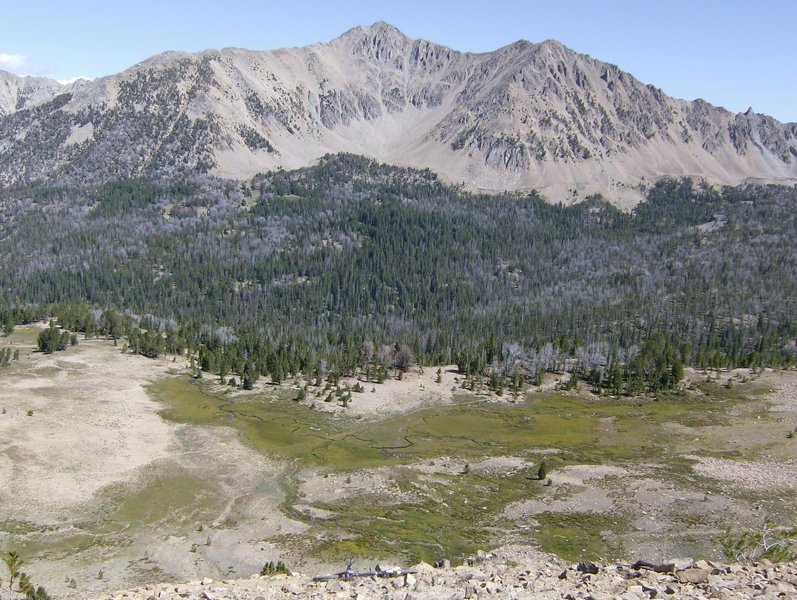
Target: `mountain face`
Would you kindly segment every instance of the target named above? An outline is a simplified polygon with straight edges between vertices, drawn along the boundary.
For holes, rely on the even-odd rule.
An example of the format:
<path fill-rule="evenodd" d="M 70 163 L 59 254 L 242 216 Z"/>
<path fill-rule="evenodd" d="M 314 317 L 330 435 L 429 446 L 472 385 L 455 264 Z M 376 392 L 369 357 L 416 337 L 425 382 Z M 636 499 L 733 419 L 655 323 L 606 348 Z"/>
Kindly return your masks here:
<path fill-rule="evenodd" d="M 597 192 L 624 206 L 639 200 L 646 185 L 663 176 L 694 176 L 729 185 L 751 179 L 791 183 L 797 181 L 797 123 L 785 124 L 751 111 L 736 115 L 700 100 L 691 102 L 674 99 L 613 66 L 572 51 L 552 40 L 537 44 L 521 41 L 487 54 L 462 53 L 424 40 L 412 40 L 384 22 L 369 27 L 352 29 L 331 42 L 300 48 L 260 52 L 229 48 L 193 54 L 172 52 L 159 55 L 114 76 L 67 86 L 48 80 L 17 77 L 0 71 L 0 185 L 9 186 L 31 182 L 86 183 L 135 176 L 162 178 L 194 172 L 241 180 L 278 167 L 289 169 L 311 164 L 324 154 L 342 151 L 366 155 L 388 163 L 432 169 L 453 182 L 486 191 L 537 189 L 552 201 L 572 201 Z"/>
<path fill-rule="evenodd" d="M 51 79 L 36 77 L 22 77 L 0 70 L 0 117 L 46 101 L 69 88 Z"/>

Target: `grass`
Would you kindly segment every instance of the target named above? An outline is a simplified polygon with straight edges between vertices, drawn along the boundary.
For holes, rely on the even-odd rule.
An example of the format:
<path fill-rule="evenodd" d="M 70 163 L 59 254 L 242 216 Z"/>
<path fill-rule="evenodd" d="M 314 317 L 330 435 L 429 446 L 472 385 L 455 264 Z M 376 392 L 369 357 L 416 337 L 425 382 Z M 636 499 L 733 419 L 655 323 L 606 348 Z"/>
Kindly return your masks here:
<path fill-rule="evenodd" d="M 329 561 L 339 561 L 348 556 L 389 558 L 399 556 L 409 564 L 421 561 L 431 563 L 444 558 L 460 559 L 496 543 L 503 525 L 497 523 L 498 516 L 506 505 L 538 494 L 542 484 L 531 480 L 531 470 L 525 470 L 506 477 L 484 477 L 472 473 L 465 475 L 436 475 L 434 481 L 424 480 L 425 493 L 417 494 L 419 488 L 409 485 L 414 479 L 409 478 L 400 483 L 401 488 L 417 497 L 417 501 L 389 504 L 376 502 L 360 503 L 329 503 L 318 506 L 338 514 L 333 523 L 325 523 L 316 529 L 324 539 L 315 549 L 314 554 Z"/>
<path fill-rule="evenodd" d="M 235 399 L 210 391 L 201 383 L 184 377 L 164 380 L 151 388 L 153 395 L 164 402 L 163 417 L 175 422 L 235 428 L 252 448 L 289 459 L 300 468 L 315 468 L 331 474 L 366 468 L 417 464 L 442 456 L 466 462 L 489 456 L 520 456 L 537 463 L 533 450 L 555 448 L 560 452 L 545 459 L 554 477 L 556 469 L 569 464 L 615 464 L 626 466 L 650 462 L 652 457 L 660 467 L 659 476 L 689 487 L 695 483 L 690 461 L 681 457 L 695 440 L 710 433 L 711 446 L 700 446 L 701 454 L 732 458 L 735 451 L 724 449 L 719 426 L 745 421 L 749 408 L 734 417 L 734 407 L 746 400 L 742 384 L 731 390 L 710 384 L 701 386 L 703 395 L 670 394 L 654 399 L 592 399 L 569 395 L 543 394 L 531 396 L 529 401 L 508 406 L 485 403 L 438 406 L 378 421 L 348 421 L 293 402 L 283 395 L 268 393 Z M 505 506 L 541 493 L 541 483 L 530 480 L 533 468 L 528 472 L 496 477 L 438 475 L 433 482 L 405 469 L 399 485 L 415 499 L 398 504 L 369 501 L 326 502 L 315 505 L 337 516 L 318 522 L 292 509 L 296 487 L 286 481 L 284 511 L 293 518 L 305 520 L 311 527 L 314 555 L 338 562 L 347 556 L 400 557 L 409 562 L 462 558 L 480 549 L 488 549 L 512 532 L 514 524 L 500 521 Z M 572 560 L 620 558 L 624 548 L 613 540 L 621 539 L 629 524 L 622 516 L 579 513 L 543 513 L 539 518 L 540 527 L 530 535 L 543 549 Z M 672 423 L 681 429 L 663 430 Z"/>
<path fill-rule="evenodd" d="M 41 528 L 22 523 L 4 525 L 3 529 L 26 560 L 56 560 L 127 543 L 123 532 L 129 528 L 140 529 L 146 527 L 156 528 L 160 534 L 179 533 L 199 522 L 209 522 L 223 507 L 220 495 L 202 480 L 179 474 L 156 478 L 134 492 L 122 488 L 105 490 L 106 510 L 94 520 L 80 523 L 61 531 L 56 528 Z M 92 561 L 84 556 L 82 560 Z"/>
<path fill-rule="evenodd" d="M 566 514 L 546 512 L 535 517 L 540 524 L 534 538 L 544 551 L 556 554 L 566 560 L 575 562 L 587 560 L 596 561 L 615 558 L 624 554 L 621 541 L 623 530 L 628 526 L 625 518 L 612 515 L 600 515 L 589 513 L 570 513 Z"/>
<path fill-rule="evenodd" d="M 276 453 L 305 465 L 344 470 L 404 464 L 446 455 L 468 458 L 503 455 L 525 455 L 533 448 L 558 448 L 568 462 L 594 463 L 617 462 L 678 454 L 680 440 L 661 435 L 661 424 L 671 422 L 690 428 L 728 423 L 728 409 L 742 398 L 694 398 L 677 396 L 661 400 L 628 401 L 624 399 L 595 401 L 569 396 L 541 395 L 524 404 L 509 406 L 489 404 L 439 406 L 376 422 L 345 421 L 273 395 L 251 396 L 234 400 L 206 390 L 199 383 L 183 377 L 165 380 L 151 387 L 152 394 L 166 404 L 161 416 L 174 422 L 232 427 L 240 431 L 245 441 L 258 450 Z M 612 419 L 616 432 L 608 434 L 600 430 L 600 419 Z"/>
<path fill-rule="evenodd" d="M 156 478 L 145 487 L 137 489 L 134 493 L 118 492 L 108 494 L 119 497 L 112 503 L 113 508 L 106 517 L 102 519 L 100 530 L 116 530 L 127 525 L 167 527 L 175 527 L 209 520 L 223 508 L 219 494 L 205 482 L 197 478 L 179 474 Z"/>

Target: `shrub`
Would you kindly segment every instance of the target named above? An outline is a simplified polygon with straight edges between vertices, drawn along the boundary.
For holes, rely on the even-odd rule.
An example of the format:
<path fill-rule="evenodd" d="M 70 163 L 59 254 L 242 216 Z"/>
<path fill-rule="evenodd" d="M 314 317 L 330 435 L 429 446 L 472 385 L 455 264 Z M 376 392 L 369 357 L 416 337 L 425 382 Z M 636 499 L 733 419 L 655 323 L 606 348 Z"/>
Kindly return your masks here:
<path fill-rule="evenodd" d="M 730 527 L 717 540 L 726 558 L 741 563 L 750 563 L 765 559 L 775 562 L 792 562 L 797 560 L 797 527 L 784 527 L 776 525 L 771 518 L 766 517 L 761 529 L 736 533 Z"/>
<path fill-rule="evenodd" d="M 291 575 L 290 571 L 285 564 L 281 561 L 277 561 L 276 564 L 270 561 L 267 563 L 265 563 L 260 573 L 261 576 L 270 576 L 282 574 L 287 575 Z"/>

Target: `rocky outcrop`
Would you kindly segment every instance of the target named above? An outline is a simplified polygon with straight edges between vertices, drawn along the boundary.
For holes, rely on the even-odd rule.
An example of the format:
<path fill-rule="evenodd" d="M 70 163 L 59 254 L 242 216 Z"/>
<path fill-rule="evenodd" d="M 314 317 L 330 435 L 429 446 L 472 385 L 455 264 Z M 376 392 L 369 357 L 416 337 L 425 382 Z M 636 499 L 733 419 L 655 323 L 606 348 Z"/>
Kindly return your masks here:
<path fill-rule="evenodd" d="M 8 72 L 0 71 L 0 117 L 47 101 L 59 94 L 70 88 L 50 79 L 37 77 L 21 77 Z"/>
<path fill-rule="evenodd" d="M 536 188 L 553 200 L 573 200 L 597 192 L 622 205 L 641 199 L 643 186 L 661 176 L 694 176 L 729 185 L 749 179 L 783 182 L 797 182 L 797 127 L 751 111 L 737 115 L 704 102 L 676 100 L 611 65 L 575 52 L 552 40 L 536 44 L 524 40 L 485 54 L 464 53 L 424 40 L 412 40 L 386 23 L 352 29 L 331 42 L 306 47 L 263 52 L 232 49 L 158 55 L 117 75 L 67 86 L 43 79 L 21 78 L 0 72 L 0 186 L 38 181 L 95 181 L 134 176 L 167 177 L 196 171 L 241 180 L 270 169 L 304 167 L 326 153 L 347 152 L 370 156 L 389 163 L 432 169 L 468 187 L 493 191 Z"/>
<path fill-rule="evenodd" d="M 644 563 L 599 565 L 592 563 L 571 564 L 524 547 L 507 547 L 490 554 L 481 554 L 462 566 L 437 568 L 422 563 L 416 567 L 417 573 L 391 578 L 362 578 L 316 582 L 304 575 L 265 577 L 217 582 L 209 579 L 185 584 L 161 584 L 104 595 L 102 600 L 199 599 L 353 598 L 362 599 L 449 599 L 475 598 L 604 599 L 645 600 L 653 598 L 698 599 L 797 598 L 797 564 L 773 564 L 766 560 L 751 566 L 721 566 L 705 561 L 676 561 L 667 565 L 653 565 Z"/>

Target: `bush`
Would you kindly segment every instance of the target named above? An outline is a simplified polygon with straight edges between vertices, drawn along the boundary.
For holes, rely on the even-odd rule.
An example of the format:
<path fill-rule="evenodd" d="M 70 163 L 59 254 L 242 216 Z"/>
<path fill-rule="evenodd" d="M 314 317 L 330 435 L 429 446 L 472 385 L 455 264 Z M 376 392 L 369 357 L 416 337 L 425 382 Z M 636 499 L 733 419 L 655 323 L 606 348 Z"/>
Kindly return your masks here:
<path fill-rule="evenodd" d="M 282 574 L 287 575 L 291 575 L 290 571 L 285 564 L 281 561 L 277 561 L 276 564 L 270 561 L 265 564 L 261 570 L 260 575 L 263 576 L 270 576 Z"/>
<path fill-rule="evenodd" d="M 57 351 L 65 351 L 70 341 L 70 333 L 65 331 L 62 332 L 55 328 L 52 322 L 50 326 L 39 333 L 37 340 L 37 344 L 40 351 L 48 354 Z"/>
<path fill-rule="evenodd" d="M 777 525 L 767 516 L 760 530 L 736 533 L 729 527 L 722 536 L 717 539 L 726 558 L 741 563 L 750 563 L 765 559 L 775 562 L 790 562 L 797 561 L 797 527 L 788 528 Z"/>
<path fill-rule="evenodd" d="M 545 479 L 547 476 L 547 464 L 543 460 L 538 467 L 537 475 L 537 479 L 541 481 Z"/>
<path fill-rule="evenodd" d="M 28 575 L 22 571 L 23 562 L 16 551 L 6 551 L 0 558 L 5 566 L 8 586 L 9 598 L 19 597 L 19 594 L 27 600 L 51 600 L 50 596 L 42 586 L 35 586 Z"/>

